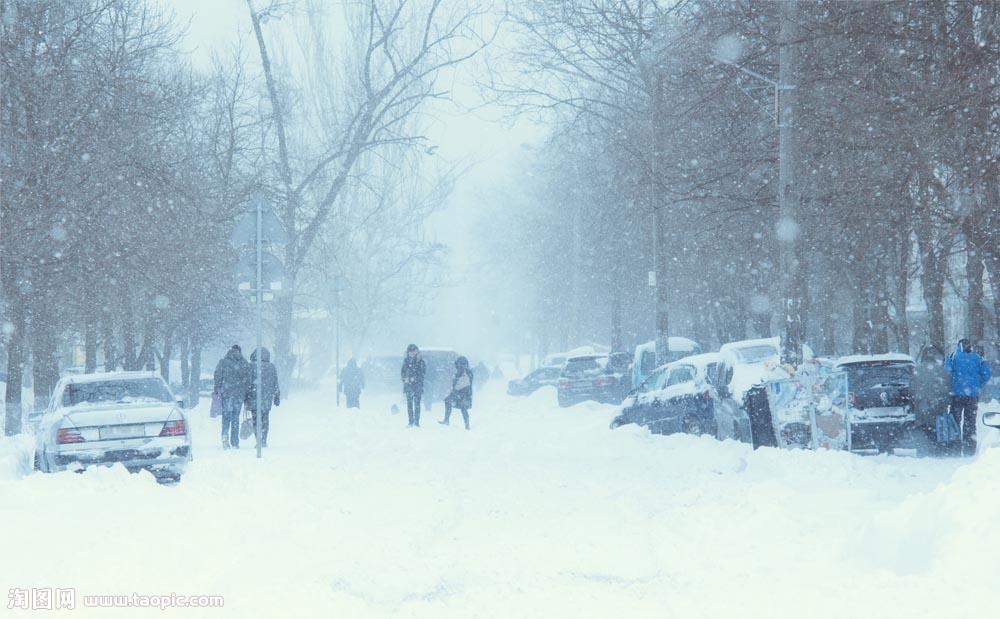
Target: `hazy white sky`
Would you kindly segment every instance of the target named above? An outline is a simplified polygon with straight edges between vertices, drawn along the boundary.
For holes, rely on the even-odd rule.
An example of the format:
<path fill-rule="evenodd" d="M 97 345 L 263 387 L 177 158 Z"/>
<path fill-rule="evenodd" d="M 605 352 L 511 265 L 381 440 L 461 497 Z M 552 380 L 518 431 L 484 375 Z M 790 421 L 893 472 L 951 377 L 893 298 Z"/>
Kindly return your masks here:
<path fill-rule="evenodd" d="M 513 126 L 502 121 L 503 111 L 494 107 L 482 107 L 472 65 L 460 72 L 449 85 L 456 103 L 436 103 L 427 112 L 432 119 L 427 130 L 430 141 L 439 147 L 434 155 L 448 162 L 466 162 L 474 164 L 459 181 L 445 211 L 432 219 L 429 226 L 430 235 L 450 247 L 450 279 L 454 285 L 442 291 L 432 315 L 403 320 L 393 330 L 415 332 L 398 334 L 402 339 L 454 347 L 474 359 L 484 356 L 490 360 L 496 353 L 491 334 L 482 332 L 491 321 L 484 320 L 493 310 L 490 295 L 483 295 L 485 273 L 478 273 L 480 240 L 474 237 L 483 197 L 493 195 L 504 183 L 518 183 L 518 179 L 509 177 L 526 150 L 521 145 L 539 140 L 539 127 L 522 120 Z M 179 21 L 188 25 L 185 43 L 195 66 L 208 66 L 212 51 L 221 52 L 243 36 L 252 52 L 247 62 L 255 62 L 257 57 L 245 0 L 162 0 L 164 5 L 175 13 Z M 265 27 L 265 36 L 287 36 L 288 25 L 273 22 Z"/>

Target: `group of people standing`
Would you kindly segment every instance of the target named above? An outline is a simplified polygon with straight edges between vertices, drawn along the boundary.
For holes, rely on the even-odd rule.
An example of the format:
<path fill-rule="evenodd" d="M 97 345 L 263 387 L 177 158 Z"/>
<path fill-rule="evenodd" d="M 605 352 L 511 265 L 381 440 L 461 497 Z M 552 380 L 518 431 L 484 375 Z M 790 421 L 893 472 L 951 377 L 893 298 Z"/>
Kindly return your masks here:
<path fill-rule="evenodd" d="M 270 362 L 270 353 L 265 347 L 252 352 L 249 362 L 243 355 L 240 346 L 234 344 L 223 358 L 218 362 L 214 374 L 214 396 L 221 398 L 222 410 L 222 423 L 221 436 L 224 449 L 238 449 L 240 441 L 240 416 L 244 405 L 251 414 L 252 422 L 255 428 L 258 423 L 256 365 L 259 352 L 261 369 L 261 385 L 260 438 L 262 447 L 267 447 L 269 427 L 269 416 L 272 406 L 280 406 L 280 392 L 276 367 Z"/>
<path fill-rule="evenodd" d="M 414 344 L 409 344 L 401 370 L 401 378 L 407 403 L 408 427 L 420 427 L 421 400 L 423 395 L 427 368 L 426 363 L 421 357 L 419 348 Z M 444 399 L 445 409 L 445 416 L 439 423 L 449 426 L 452 409 L 456 408 L 461 411 L 466 430 L 470 430 L 470 422 L 469 411 L 472 406 L 472 396 L 474 377 L 467 358 L 460 355 L 455 361 L 455 369 L 450 392 Z"/>

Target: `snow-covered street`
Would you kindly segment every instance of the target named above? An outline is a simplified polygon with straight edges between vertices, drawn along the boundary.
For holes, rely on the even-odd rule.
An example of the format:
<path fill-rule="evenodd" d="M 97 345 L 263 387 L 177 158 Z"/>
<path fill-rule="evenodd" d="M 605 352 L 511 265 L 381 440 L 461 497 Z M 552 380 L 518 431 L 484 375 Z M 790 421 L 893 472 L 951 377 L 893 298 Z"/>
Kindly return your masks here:
<path fill-rule="evenodd" d="M 224 595 L 225 608 L 166 610 L 179 616 L 302 617 L 308 616 L 505 617 L 718 617 L 997 616 L 1000 611 L 996 590 L 1000 552 L 1000 450 L 989 451 L 973 461 L 859 457 L 840 452 L 780 451 L 687 436 L 652 436 L 640 428 L 607 429 L 614 407 L 586 404 L 559 410 L 549 389 L 520 400 L 507 397 L 494 382 L 476 401 L 472 432 L 437 425 L 440 405 L 414 430 L 405 429 L 405 415 L 390 415 L 391 399 L 367 398 L 362 411 L 335 410 L 333 389 L 297 393 L 272 415 L 271 446 L 257 461 L 250 440 L 238 452 L 223 452 L 205 406 L 191 414 L 196 453 L 185 477 L 177 486 L 158 486 L 149 474 L 131 475 L 120 469 L 2 479 L 0 525 L 7 530 L 0 579 L 7 587 L 75 588 L 79 607 L 66 616 L 133 616 L 134 611 L 80 608 L 82 594 Z"/>

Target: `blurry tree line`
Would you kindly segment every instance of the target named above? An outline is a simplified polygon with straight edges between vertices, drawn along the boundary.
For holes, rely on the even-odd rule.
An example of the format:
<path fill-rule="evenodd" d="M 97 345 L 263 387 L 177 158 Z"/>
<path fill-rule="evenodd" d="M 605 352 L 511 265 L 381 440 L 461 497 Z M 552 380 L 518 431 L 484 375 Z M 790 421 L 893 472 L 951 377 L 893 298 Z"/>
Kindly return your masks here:
<path fill-rule="evenodd" d="M 785 335 L 782 276 L 788 276 L 804 341 L 818 353 L 907 351 L 926 342 L 948 349 L 946 326 L 950 298 L 964 306 L 964 336 L 1000 347 L 1000 5 L 990 0 L 858 3 L 821 0 L 791 3 L 735 0 L 543 0 L 509 4 L 515 39 L 494 61 L 490 90 L 505 104 L 555 126 L 549 141 L 526 157 L 523 189 L 511 199 L 512 212 L 496 214 L 521 233 L 521 292 L 536 301 L 520 310 L 546 349 L 595 340 L 622 347 L 653 338 L 657 305 L 670 335 L 688 335 L 709 344 L 756 336 Z M 785 161 L 794 218 L 779 218 L 781 153 Z M 650 288 L 649 271 L 656 272 L 657 289 Z M 512 248 L 497 244 L 506 257 Z"/>
<path fill-rule="evenodd" d="M 446 198 L 453 169 L 427 172 L 416 152 L 425 153 L 419 116 L 423 102 L 447 95 L 434 84 L 438 71 L 475 53 L 482 40 L 463 47 L 475 12 L 434 0 L 413 5 L 397 0 L 332 5 L 315 1 L 247 3 L 246 38 L 213 59 L 210 68 L 195 68 L 185 54 L 182 24 L 161 3 L 148 0 L 0 0 L 0 326 L 7 385 L 32 384 L 36 409 L 44 407 L 69 350 L 82 347 L 86 371 L 158 369 L 171 384 L 184 384 L 191 405 L 197 401 L 199 376 L 217 361 L 200 359 L 203 350 L 247 338 L 250 302 L 238 295 L 234 273 L 239 254 L 229 243 L 234 224 L 257 191 L 265 194 L 289 232 L 291 243 L 280 255 L 286 267 L 285 293 L 267 311 L 268 334 L 286 379 L 292 373 L 295 318 L 313 309 L 331 309 L 324 320 L 339 320 L 361 339 L 379 316 L 405 311 L 408 291 L 429 292 L 444 248 L 423 238 L 423 221 Z M 5 433 L 20 432 L 21 389 L 6 388 Z M 297 29 L 290 37 L 269 36 L 268 27 L 283 18 Z M 182 377 L 170 377 L 170 359 L 179 359 Z M 330 281 L 346 281 L 334 304 Z"/>

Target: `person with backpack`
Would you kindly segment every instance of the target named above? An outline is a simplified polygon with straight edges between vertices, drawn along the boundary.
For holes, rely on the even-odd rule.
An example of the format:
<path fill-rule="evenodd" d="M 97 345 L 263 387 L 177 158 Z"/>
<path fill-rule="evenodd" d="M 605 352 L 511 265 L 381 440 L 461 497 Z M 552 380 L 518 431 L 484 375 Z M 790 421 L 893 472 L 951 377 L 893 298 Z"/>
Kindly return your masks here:
<path fill-rule="evenodd" d="M 962 430 L 961 444 L 962 452 L 971 455 L 976 453 L 977 442 L 976 431 L 978 400 L 981 389 L 991 378 L 991 370 L 986 361 L 973 350 L 971 343 L 966 337 L 959 341 L 955 351 L 945 360 L 945 368 L 951 377 L 951 413 Z"/>
<path fill-rule="evenodd" d="M 251 383 L 245 401 L 247 409 L 251 412 L 254 429 L 258 421 L 256 406 L 256 363 L 259 351 L 261 363 L 261 396 L 260 435 L 261 447 L 267 447 L 269 428 L 269 416 L 272 405 L 280 406 L 280 391 L 276 369 L 270 360 L 270 353 L 265 347 L 251 353 L 250 361 Z"/>
<path fill-rule="evenodd" d="M 408 427 L 419 427 L 419 423 L 421 408 L 421 400 L 424 389 L 424 381 L 426 373 L 426 362 L 421 358 L 419 348 L 414 344 L 410 344 L 406 350 L 404 362 L 401 369 L 401 376 L 404 392 L 407 402 L 407 408 L 409 420 Z"/>
<path fill-rule="evenodd" d="M 222 403 L 222 429 L 221 436 L 224 449 L 239 448 L 240 413 L 251 382 L 250 366 L 243 355 L 239 345 L 234 344 L 223 358 L 218 362 L 214 374 L 214 392 L 220 396 Z"/>
<path fill-rule="evenodd" d="M 359 398 L 361 393 L 365 386 L 363 371 L 358 367 L 355 359 L 351 358 L 348 362 L 346 367 L 341 372 L 339 389 L 345 394 L 347 408 L 360 408 Z"/>
<path fill-rule="evenodd" d="M 474 378 L 473 372 L 469 369 L 469 363 L 466 357 L 460 355 L 455 362 L 456 373 L 453 377 L 451 391 L 444 401 L 445 407 L 445 415 L 443 420 L 438 423 L 449 425 L 452 408 L 457 408 L 461 410 L 466 430 L 470 430 L 469 410 L 472 405 L 472 401 Z"/>

